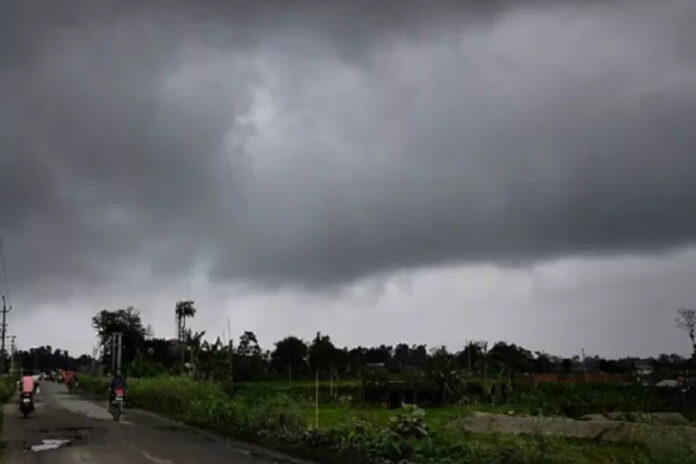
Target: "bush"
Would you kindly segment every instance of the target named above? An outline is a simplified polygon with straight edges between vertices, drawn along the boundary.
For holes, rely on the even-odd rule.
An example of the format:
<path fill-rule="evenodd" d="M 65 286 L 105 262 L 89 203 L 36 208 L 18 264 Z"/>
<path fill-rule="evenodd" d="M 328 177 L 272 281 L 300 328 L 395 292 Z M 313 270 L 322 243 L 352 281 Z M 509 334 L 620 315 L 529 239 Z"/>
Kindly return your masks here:
<path fill-rule="evenodd" d="M 102 396 L 106 396 L 108 393 L 110 381 L 107 377 L 101 377 L 82 374 L 78 375 L 79 388 L 89 393 Z"/>
<path fill-rule="evenodd" d="M 17 389 L 17 378 L 10 376 L 0 378 L 0 404 L 6 403 L 13 395 Z"/>
<path fill-rule="evenodd" d="M 258 395 L 242 392 L 231 398 L 219 384 L 194 380 L 188 377 L 178 376 L 163 376 L 154 378 L 134 379 L 128 381 L 128 402 L 129 406 L 150 410 L 193 425 L 209 428 L 222 433 L 250 440 L 269 438 L 274 442 L 296 440 L 305 430 L 304 418 L 296 401 L 286 395 L 277 393 Z M 87 391 L 98 394 L 107 394 L 109 381 L 107 378 L 85 376 L 81 381 L 81 386 Z"/>
<path fill-rule="evenodd" d="M 304 436 L 310 446 L 320 444 L 332 447 L 338 454 L 349 462 L 406 463 L 413 459 L 419 459 L 424 456 L 433 454 L 433 449 L 430 437 L 430 431 L 425 421 L 425 412 L 421 409 L 411 406 L 403 408 L 401 413 L 391 418 L 388 425 L 382 427 L 360 420 L 353 419 L 346 423 L 332 429 L 324 436 L 316 431 Z"/>

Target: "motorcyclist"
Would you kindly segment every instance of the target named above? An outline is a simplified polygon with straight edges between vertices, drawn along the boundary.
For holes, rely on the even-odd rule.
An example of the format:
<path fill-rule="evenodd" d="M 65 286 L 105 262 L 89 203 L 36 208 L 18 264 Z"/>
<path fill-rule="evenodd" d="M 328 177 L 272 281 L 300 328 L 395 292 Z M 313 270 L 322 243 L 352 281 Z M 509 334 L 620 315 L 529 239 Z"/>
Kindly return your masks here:
<path fill-rule="evenodd" d="M 109 407 L 114 400 L 116 395 L 116 388 L 120 388 L 124 390 L 124 394 L 127 389 L 127 385 L 125 380 L 123 377 L 120 368 L 116 373 L 113 379 L 111 380 L 110 384 Z"/>
<path fill-rule="evenodd" d="M 69 379 L 68 383 L 67 387 L 68 386 L 69 391 L 71 391 L 76 388 L 78 384 L 78 379 L 76 371 Z"/>
<path fill-rule="evenodd" d="M 27 394 L 33 397 L 35 393 L 38 386 L 38 382 L 36 382 L 30 370 L 26 370 L 22 378 L 19 383 L 18 387 L 19 391 L 23 394 Z M 20 396 L 20 405 L 21 403 L 21 395 Z"/>

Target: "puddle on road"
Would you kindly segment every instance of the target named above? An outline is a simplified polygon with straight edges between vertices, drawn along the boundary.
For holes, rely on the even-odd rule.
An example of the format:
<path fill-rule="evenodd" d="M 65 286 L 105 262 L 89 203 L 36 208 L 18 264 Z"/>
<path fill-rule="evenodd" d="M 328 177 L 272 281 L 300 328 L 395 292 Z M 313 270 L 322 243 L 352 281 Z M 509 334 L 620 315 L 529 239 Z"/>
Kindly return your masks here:
<path fill-rule="evenodd" d="M 70 440 L 60 439 L 44 439 L 41 444 L 37 445 L 33 445 L 29 448 L 34 452 L 39 452 L 56 449 L 62 446 L 64 446 L 70 443 Z"/>
<path fill-rule="evenodd" d="M 23 450 L 37 453 L 61 448 L 67 446 L 79 445 L 95 437 L 104 433 L 106 429 L 96 428 L 71 427 L 67 428 L 57 428 L 37 430 L 38 433 L 31 439 L 24 442 Z"/>

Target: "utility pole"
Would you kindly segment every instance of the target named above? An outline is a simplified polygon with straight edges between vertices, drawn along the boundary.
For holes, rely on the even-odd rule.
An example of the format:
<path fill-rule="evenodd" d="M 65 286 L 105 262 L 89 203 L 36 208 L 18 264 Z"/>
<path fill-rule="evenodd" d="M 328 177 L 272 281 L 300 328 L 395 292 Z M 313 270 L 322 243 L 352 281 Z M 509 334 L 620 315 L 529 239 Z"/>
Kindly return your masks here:
<path fill-rule="evenodd" d="M 2 324 L 1 335 L 0 335 L 2 339 L 0 349 L 0 356 L 1 360 L 0 365 L 0 374 L 4 374 L 5 370 L 5 363 L 6 353 L 5 346 L 6 330 L 7 326 L 6 321 L 6 316 L 9 311 L 11 311 L 11 306 L 8 310 L 6 303 L 6 299 L 5 295 L 2 295 L 3 304 L 2 311 Z"/>
<path fill-rule="evenodd" d="M 112 334 L 111 339 L 111 355 L 112 373 L 114 373 L 121 368 L 122 352 L 122 332 L 117 332 Z"/>
<path fill-rule="evenodd" d="M 121 369 L 122 353 L 122 333 L 118 332 L 117 335 L 117 371 Z"/>
<path fill-rule="evenodd" d="M 584 379 L 585 383 L 587 380 L 587 370 L 585 356 L 585 352 L 584 348 L 581 349 L 582 359 L 583 369 Z"/>
<path fill-rule="evenodd" d="M 17 336 L 13 335 L 9 337 L 11 341 L 11 355 L 10 360 L 11 364 L 10 371 L 12 373 L 14 373 L 14 368 L 15 348 L 15 341 L 16 337 Z"/>
<path fill-rule="evenodd" d="M 111 344 L 111 367 L 112 375 L 115 374 L 116 370 L 116 338 L 114 333 L 113 335 L 112 333 L 110 342 Z"/>

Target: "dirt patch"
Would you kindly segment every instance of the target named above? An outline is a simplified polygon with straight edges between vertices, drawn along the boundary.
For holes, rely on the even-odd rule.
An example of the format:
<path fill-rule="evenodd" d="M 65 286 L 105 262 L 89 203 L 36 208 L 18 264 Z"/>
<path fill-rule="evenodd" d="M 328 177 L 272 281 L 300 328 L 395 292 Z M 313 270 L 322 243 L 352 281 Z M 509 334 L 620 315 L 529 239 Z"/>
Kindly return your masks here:
<path fill-rule="evenodd" d="M 696 450 L 696 428 L 687 426 L 650 425 L 648 424 L 606 420 L 575 420 L 557 417 L 506 416 L 506 415 L 483 413 L 475 413 L 467 417 L 454 422 L 453 426 L 470 432 L 487 433 L 520 434 L 534 435 L 538 434 L 614 441 L 626 441 L 648 443 L 654 442 L 657 437 L 661 441 L 673 443 Z"/>
<path fill-rule="evenodd" d="M 682 414 L 675 412 L 660 412 L 652 413 L 632 412 L 626 413 L 622 412 L 606 413 L 606 418 L 613 421 L 619 421 L 636 422 L 648 424 L 663 425 L 681 425 L 686 426 L 691 424 Z"/>

